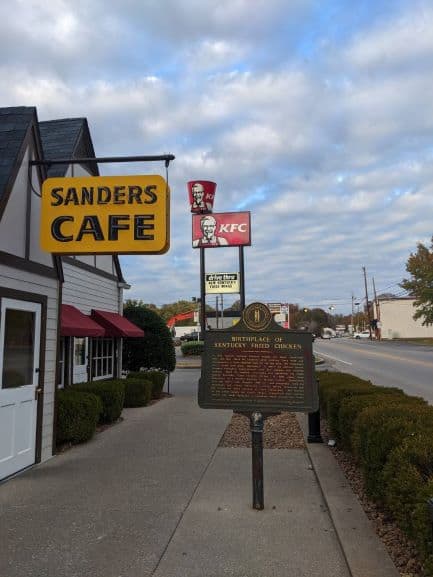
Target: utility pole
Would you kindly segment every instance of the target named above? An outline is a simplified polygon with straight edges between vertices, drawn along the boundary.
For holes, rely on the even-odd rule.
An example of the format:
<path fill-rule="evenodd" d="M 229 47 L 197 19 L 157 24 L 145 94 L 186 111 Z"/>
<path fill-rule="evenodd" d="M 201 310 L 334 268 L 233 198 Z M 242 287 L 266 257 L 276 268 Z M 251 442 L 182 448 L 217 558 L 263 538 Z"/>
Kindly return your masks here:
<path fill-rule="evenodd" d="M 377 296 L 374 277 L 372 279 L 373 284 L 374 296 L 374 297 L 376 309 L 376 317 L 375 317 L 377 322 L 376 325 L 376 336 L 378 340 L 381 340 L 381 335 L 380 314 L 380 305 Z"/>
<path fill-rule="evenodd" d="M 370 309 L 368 295 L 367 285 L 366 268 L 362 266 L 364 275 L 365 291 L 366 299 L 367 313 L 369 329 L 369 335 L 370 340 L 372 340 L 371 319 Z"/>
<path fill-rule="evenodd" d="M 355 298 L 352 292 L 351 301 L 351 331 L 353 335 L 354 329 L 354 302 Z"/>
<path fill-rule="evenodd" d="M 216 323 L 216 328 L 219 329 L 219 295 L 216 295 L 216 309 L 215 313 Z"/>

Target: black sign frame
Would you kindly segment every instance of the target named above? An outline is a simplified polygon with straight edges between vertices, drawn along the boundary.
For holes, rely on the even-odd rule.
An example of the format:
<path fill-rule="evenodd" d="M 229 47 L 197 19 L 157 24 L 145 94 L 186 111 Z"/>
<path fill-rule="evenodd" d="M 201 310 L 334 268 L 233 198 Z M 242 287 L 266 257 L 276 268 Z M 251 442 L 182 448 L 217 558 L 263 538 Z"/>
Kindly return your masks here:
<path fill-rule="evenodd" d="M 313 338 L 310 332 L 284 329 L 274 321 L 269 309 L 263 303 L 254 303 L 243 310 L 241 319 L 234 328 L 206 331 L 204 337 L 204 349 L 198 395 L 199 406 L 203 408 L 213 408 L 230 409 L 240 412 L 249 412 L 276 413 L 283 411 L 314 413 L 318 408 L 318 394 L 312 346 Z M 260 395 L 236 394 L 242 387 L 242 378 L 253 389 L 263 386 L 265 390 L 260 389 Z M 257 382 L 253 373 L 248 374 L 248 364 L 257 369 L 262 375 L 266 374 L 266 383 Z M 282 375 L 281 367 L 294 366 L 291 376 L 291 382 Z M 276 390 L 285 390 L 283 395 L 274 394 Z M 272 380 L 272 369 L 276 383 Z"/>

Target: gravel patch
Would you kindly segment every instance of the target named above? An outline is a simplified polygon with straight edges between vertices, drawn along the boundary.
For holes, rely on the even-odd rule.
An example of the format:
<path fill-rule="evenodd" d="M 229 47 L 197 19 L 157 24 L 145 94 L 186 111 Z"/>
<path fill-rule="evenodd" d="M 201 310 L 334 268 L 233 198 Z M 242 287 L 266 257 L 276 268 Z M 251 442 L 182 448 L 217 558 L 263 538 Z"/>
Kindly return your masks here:
<path fill-rule="evenodd" d="M 296 418 L 295 413 L 284 412 L 265 419 L 263 441 L 263 447 L 267 449 L 294 449 L 305 448 L 305 443 L 303 437 L 302 431 Z M 236 413 L 234 413 L 231 420 L 224 433 L 219 445 L 221 447 L 251 447 L 251 436 L 249 420 L 247 416 Z"/>

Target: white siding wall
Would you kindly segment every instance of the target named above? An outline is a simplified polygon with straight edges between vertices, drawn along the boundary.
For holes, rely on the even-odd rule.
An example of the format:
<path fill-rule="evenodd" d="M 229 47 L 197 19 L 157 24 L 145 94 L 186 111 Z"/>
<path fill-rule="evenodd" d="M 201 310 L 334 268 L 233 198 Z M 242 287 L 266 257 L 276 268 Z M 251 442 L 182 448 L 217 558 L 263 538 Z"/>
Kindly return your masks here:
<path fill-rule="evenodd" d="M 397 299 L 386 301 L 380 301 L 380 314 L 382 325 L 382 339 L 405 338 L 433 338 L 433 326 L 427 327 L 422 325 L 422 319 L 414 321 L 413 316 L 416 310 L 413 306 L 413 299 Z"/>
<path fill-rule="evenodd" d="M 41 457 L 43 461 L 51 457 L 52 453 L 54 401 L 55 382 L 56 372 L 55 368 L 57 340 L 58 290 L 58 281 L 16 269 L 0 265 L 0 275 L 2 287 L 32 293 L 36 295 L 43 295 L 47 297 L 47 316 L 44 379 L 44 399 L 42 433 L 42 452 Z"/>
<path fill-rule="evenodd" d="M 24 157 L 23 163 L 19 171 L 13 187 L 9 201 L 6 207 L 1 221 L 0 234 L 0 247 L 2 251 L 24 258 L 25 257 L 26 227 L 27 199 L 27 170 L 29 158 L 29 151 L 27 150 Z"/>
<path fill-rule="evenodd" d="M 68 263 L 63 263 L 64 280 L 62 303 L 75 306 L 85 314 L 89 314 L 92 309 L 99 309 L 112 312 L 119 312 L 119 290 L 117 286 L 117 281 L 106 278 L 74 266 Z"/>
<path fill-rule="evenodd" d="M 37 171 L 34 166 L 31 173 L 32 175 L 32 185 L 36 192 L 32 191 L 30 199 L 31 206 L 30 239 L 29 258 L 33 261 L 52 267 L 53 265 L 53 259 L 51 253 L 41 250 L 40 245 L 40 229 L 41 207 L 41 198 L 37 195 L 42 193 L 39 187 L 39 183 Z"/>

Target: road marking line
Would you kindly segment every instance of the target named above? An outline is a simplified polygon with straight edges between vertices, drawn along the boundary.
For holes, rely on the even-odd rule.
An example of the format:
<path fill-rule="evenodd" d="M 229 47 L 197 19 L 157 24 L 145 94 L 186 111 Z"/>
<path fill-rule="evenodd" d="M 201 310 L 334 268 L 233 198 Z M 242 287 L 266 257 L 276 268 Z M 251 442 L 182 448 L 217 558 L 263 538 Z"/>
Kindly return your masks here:
<path fill-rule="evenodd" d="M 406 357 L 396 356 L 397 354 L 393 354 L 371 350 L 371 347 L 366 350 L 361 350 L 361 347 L 357 347 L 356 352 L 362 355 L 374 356 L 386 358 L 391 360 L 396 361 L 407 363 L 417 364 L 428 367 L 433 367 L 433 362 L 426 361 L 419 359 L 413 359 Z M 319 350 L 317 354 L 322 354 Z M 354 350 L 352 347 L 352 351 Z"/>
<path fill-rule="evenodd" d="M 342 360 L 337 358 L 330 355 L 325 354 L 321 352 L 318 352 L 318 355 L 321 356 L 327 357 L 338 362 L 340 362 L 348 365 L 352 365 L 353 363 Z"/>

